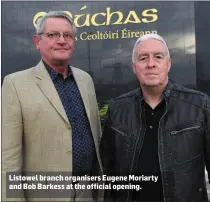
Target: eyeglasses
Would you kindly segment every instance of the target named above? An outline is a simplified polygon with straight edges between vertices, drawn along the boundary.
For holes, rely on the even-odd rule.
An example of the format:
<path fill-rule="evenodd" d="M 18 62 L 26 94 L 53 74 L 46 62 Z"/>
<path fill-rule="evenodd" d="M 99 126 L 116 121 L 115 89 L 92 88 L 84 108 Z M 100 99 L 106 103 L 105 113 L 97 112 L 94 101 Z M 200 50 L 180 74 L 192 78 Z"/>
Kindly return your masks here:
<path fill-rule="evenodd" d="M 58 32 L 49 32 L 47 33 L 39 33 L 39 35 L 44 35 L 50 39 L 53 40 L 58 40 L 61 36 L 61 34 L 66 41 L 71 41 L 75 40 L 75 36 L 73 34 L 69 33 L 64 33 L 62 34 Z"/>

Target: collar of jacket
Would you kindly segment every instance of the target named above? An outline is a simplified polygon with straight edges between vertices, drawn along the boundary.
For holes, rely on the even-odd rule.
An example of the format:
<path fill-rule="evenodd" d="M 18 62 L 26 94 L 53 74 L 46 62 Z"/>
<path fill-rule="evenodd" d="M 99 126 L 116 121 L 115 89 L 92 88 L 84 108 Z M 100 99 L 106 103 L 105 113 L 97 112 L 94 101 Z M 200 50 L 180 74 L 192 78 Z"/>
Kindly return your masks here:
<path fill-rule="evenodd" d="M 174 86 L 174 84 L 169 78 L 169 80 L 164 90 L 164 92 L 163 90 L 161 97 L 162 95 L 162 98 L 168 99 L 170 96 Z M 143 99 L 144 99 L 141 88 L 140 89 L 140 86 L 137 94 L 137 98 L 138 96 L 141 102 Z"/>

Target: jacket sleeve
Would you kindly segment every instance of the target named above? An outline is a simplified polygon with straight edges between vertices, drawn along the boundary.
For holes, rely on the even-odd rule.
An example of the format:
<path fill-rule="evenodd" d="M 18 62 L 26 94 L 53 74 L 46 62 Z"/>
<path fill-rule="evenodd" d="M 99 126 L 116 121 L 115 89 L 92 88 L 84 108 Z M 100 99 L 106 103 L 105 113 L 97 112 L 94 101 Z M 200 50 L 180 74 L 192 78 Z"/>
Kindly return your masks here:
<path fill-rule="evenodd" d="M 95 106 L 96 110 L 96 118 L 97 128 L 98 134 L 97 132 L 98 136 L 98 143 L 99 145 L 102 137 L 102 134 L 101 123 L 100 118 L 99 109 L 97 101 L 95 89 L 94 84 L 92 78 L 91 79 L 91 84 L 94 97 L 93 95 L 92 99 L 93 98 L 92 102 L 94 102 L 90 104 L 93 104 Z"/>
<path fill-rule="evenodd" d="M 104 174 L 109 175 L 111 175 L 111 172 L 113 172 L 114 158 L 114 153 L 113 137 L 112 130 L 110 128 L 109 121 L 109 117 L 107 117 L 104 126 L 103 133 L 100 146 L 100 151 L 102 162 L 102 163 L 104 170 Z"/>
<path fill-rule="evenodd" d="M 6 197 L 6 191 L 8 185 L 6 181 L 6 174 L 9 172 L 18 172 L 18 173 L 22 171 L 22 143 L 23 125 L 22 118 L 21 107 L 15 87 L 10 77 L 11 76 L 6 76 L 3 82 L 2 91 L 2 197 L 3 201 L 17 201 L 17 199 L 9 198 Z M 18 201 L 26 201 L 24 197 L 23 191 L 20 191 L 20 198 L 18 198 Z"/>
<path fill-rule="evenodd" d="M 102 162 L 104 173 L 106 175 L 110 176 L 114 176 L 115 174 L 115 169 L 116 171 L 114 164 L 115 166 L 114 158 L 115 160 L 115 146 L 114 135 L 110 127 L 110 111 L 108 108 L 107 116 L 104 123 L 104 126 L 102 138 L 100 146 L 100 151 Z M 115 201 L 115 195 L 114 190 L 105 190 L 105 192 L 104 201 L 107 202 Z M 105 181 L 104 183 L 106 183 Z"/>
<path fill-rule="evenodd" d="M 205 156 L 206 169 L 208 173 L 209 184 L 210 182 L 210 99 L 207 95 L 206 97 L 206 103 L 205 110 L 206 120 L 206 124 L 205 141 L 205 152 L 204 156 Z"/>

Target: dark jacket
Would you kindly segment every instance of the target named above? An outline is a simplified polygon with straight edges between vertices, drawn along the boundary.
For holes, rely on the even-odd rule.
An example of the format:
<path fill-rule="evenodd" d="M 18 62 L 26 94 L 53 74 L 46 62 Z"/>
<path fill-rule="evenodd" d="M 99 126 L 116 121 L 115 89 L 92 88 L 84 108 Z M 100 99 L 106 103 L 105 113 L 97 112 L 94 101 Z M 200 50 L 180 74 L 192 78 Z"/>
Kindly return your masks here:
<path fill-rule="evenodd" d="M 170 81 L 162 95 L 166 102 L 166 110 L 159 123 L 158 136 L 158 151 L 160 167 L 162 175 L 163 190 L 164 196 L 164 202 L 204 202 L 208 201 L 205 179 L 205 165 L 210 177 L 210 98 L 205 94 L 194 90 L 188 89 Z M 141 117 L 143 112 L 141 105 L 143 98 L 140 88 L 123 95 L 112 101 L 109 105 L 107 120 L 105 125 L 100 148 L 105 175 L 133 175 L 136 171 L 138 160 L 141 150 L 146 128 L 145 124 Z M 113 191 L 106 191 L 106 197 L 111 197 L 113 201 L 128 202 L 132 201 L 132 190 L 123 190 L 119 192 Z"/>

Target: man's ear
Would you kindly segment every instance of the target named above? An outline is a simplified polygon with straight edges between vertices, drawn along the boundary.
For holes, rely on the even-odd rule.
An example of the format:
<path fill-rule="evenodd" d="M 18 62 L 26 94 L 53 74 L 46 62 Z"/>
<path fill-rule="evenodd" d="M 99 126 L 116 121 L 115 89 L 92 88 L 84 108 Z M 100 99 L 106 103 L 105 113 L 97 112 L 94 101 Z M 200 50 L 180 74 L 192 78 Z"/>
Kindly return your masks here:
<path fill-rule="evenodd" d="M 136 70 L 135 72 L 136 67 L 134 63 L 132 61 L 132 67 L 134 74 L 136 74 Z"/>
<path fill-rule="evenodd" d="M 41 49 L 40 48 L 39 43 L 40 39 L 38 35 L 34 35 L 33 38 L 34 43 L 37 50 Z"/>
<path fill-rule="evenodd" d="M 172 62 L 171 58 L 169 58 L 168 63 L 168 72 L 169 72 L 171 68 L 171 64 Z"/>

